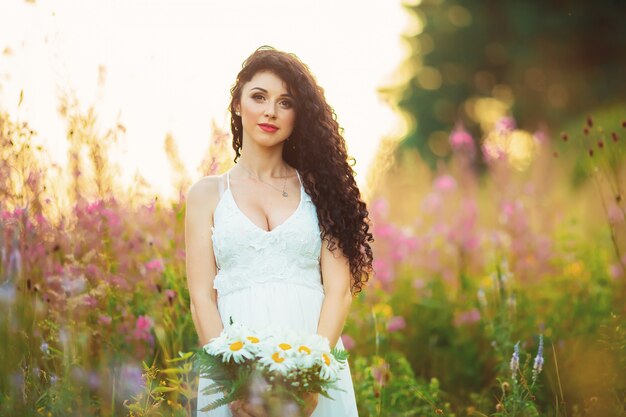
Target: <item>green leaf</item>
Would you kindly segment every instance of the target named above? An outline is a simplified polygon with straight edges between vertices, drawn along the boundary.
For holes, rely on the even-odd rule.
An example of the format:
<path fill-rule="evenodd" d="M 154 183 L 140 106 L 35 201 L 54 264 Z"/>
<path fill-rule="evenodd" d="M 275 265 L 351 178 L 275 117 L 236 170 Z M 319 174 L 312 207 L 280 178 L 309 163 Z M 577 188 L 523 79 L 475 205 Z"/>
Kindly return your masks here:
<path fill-rule="evenodd" d="M 171 392 L 176 390 L 176 388 L 169 387 L 165 386 L 160 386 L 153 389 L 152 392 L 157 393 Z"/>

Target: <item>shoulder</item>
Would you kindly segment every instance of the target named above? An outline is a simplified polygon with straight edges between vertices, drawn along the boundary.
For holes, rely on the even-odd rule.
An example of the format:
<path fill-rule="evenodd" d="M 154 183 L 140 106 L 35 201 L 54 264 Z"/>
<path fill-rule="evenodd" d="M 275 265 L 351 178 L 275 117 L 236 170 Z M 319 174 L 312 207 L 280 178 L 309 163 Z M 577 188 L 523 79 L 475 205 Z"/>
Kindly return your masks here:
<path fill-rule="evenodd" d="M 223 181 L 223 176 L 219 175 L 212 175 L 201 178 L 191 185 L 186 194 L 187 209 L 193 209 L 197 208 L 204 209 L 208 209 L 212 212 L 220 197 L 219 194 L 219 187 L 220 181 Z"/>

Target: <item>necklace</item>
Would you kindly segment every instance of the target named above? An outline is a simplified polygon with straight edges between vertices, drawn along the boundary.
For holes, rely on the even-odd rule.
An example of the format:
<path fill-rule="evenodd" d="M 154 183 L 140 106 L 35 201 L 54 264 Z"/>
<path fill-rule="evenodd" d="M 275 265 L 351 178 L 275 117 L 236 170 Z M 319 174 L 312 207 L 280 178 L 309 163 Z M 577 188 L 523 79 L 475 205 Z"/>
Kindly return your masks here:
<path fill-rule="evenodd" d="M 274 185 L 262 180 L 245 167 L 243 164 L 239 163 L 238 165 L 242 165 L 241 166 L 249 175 L 253 177 L 257 180 L 271 187 L 280 192 L 282 192 L 282 196 L 284 197 L 288 197 L 288 194 L 285 189 L 286 185 L 286 182 L 288 177 L 284 177 L 284 181 L 282 190 L 274 186 Z"/>

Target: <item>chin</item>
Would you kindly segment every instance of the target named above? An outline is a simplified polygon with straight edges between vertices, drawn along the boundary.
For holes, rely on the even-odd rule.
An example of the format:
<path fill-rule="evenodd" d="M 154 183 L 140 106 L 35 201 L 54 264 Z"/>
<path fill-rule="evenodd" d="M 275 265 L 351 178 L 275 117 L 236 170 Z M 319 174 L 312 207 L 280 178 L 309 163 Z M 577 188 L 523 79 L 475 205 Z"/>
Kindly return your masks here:
<path fill-rule="evenodd" d="M 271 148 L 278 146 L 284 143 L 285 140 L 266 140 L 260 139 L 262 140 L 252 140 L 259 146 Z"/>

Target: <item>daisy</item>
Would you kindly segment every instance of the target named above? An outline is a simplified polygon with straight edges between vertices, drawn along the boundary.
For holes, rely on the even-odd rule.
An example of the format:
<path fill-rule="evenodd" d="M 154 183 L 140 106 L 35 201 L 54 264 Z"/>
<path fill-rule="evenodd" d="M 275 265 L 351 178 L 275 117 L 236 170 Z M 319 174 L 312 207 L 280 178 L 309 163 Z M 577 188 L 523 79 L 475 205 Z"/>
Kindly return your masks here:
<path fill-rule="evenodd" d="M 327 381 L 333 381 L 337 379 L 339 371 L 340 365 L 339 363 L 330 352 L 326 351 L 321 353 L 317 358 L 317 363 L 321 365 L 320 374 L 320 379 Z"/>
<path fill-rule="evenodd" d="M 254 359 L 255 355 L 258 351 L 260 343 L 260 339 L 246 328 L 241 325 L 233 325 L 224 329 L 220 336 L 211 340 L 211 342 L 205 346 L 205 351 L 210 354 L 216 356 L 221 356 L 223 362 L 228 362 L 232 359 L 237 364 Z"/>
<path fill-rule="evenodd" d="M 292 353 L 293 353 L 293 348 L 288 343 L 281 343 L 281 344 L 269 346 L 265 349 L 261 349 L 258 355 L 259 363 L 271 372 L 277 372 L 284 375 L 294 368 L 295 364 Z"/>

